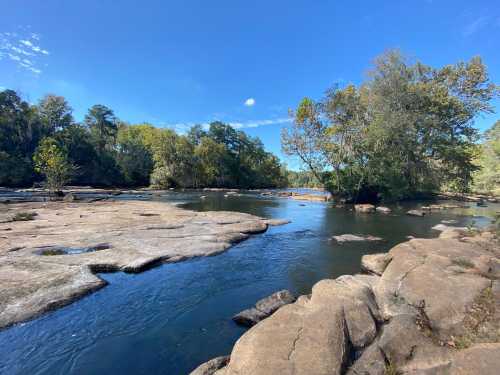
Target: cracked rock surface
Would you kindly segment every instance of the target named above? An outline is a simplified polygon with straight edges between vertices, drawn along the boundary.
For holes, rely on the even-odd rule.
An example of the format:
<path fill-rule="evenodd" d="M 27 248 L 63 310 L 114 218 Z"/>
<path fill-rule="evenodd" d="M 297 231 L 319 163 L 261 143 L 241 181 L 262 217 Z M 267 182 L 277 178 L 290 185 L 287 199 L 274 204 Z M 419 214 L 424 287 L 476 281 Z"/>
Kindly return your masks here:
<path fill-rule="evenodd" d="M 300 296 L 295 303 L 284 306 L 268 318 L 255 325 L 238 340 L 234 347 L 228 365 L 212 373 L 218 375 L 305 374 L 309 375 L 338 374 L 360 375 L 395 374 L 441 374 L 445 375 L 466 374 L 497 374 L 500 367 L 500 297 L 499 270 L 500 250 L 498 239 L 491 233 L 467 234 L 462 231 L 447 230 L 437 239 L 414 239 L 396 246 L 386 254 L 365 256 L 362 269 L 371 275 L 342 276 L 334 280 L 322 280 L 313 287 L 311 296 Z"/>
<path fill-rule="evenodd" d="M 196 212 L 185 210 L 164 202 L 138 201 L 104 201 L 91 203 L 73 203 L 63 202 L 11 204 L 0 207 L 0 301 L 0 328 L 29 319 L 49 310 L 65 305 L 86 294 L 103 287 L 106 283 L 94 273 L 116 271 L 139 272 L 164 262 L 176 262 L 195 257 L 215 255 L 226 250 L 234 243 L 244 240 L 251 234 L 265 232 L 269 225 L 283 224 L 287 221 L 268 220 L 248 214 L 235 212 Z M 34 220 L 22 221 L 13 221 L 9 218 L 15 217 L 16 213 L 36 213 Z"/>

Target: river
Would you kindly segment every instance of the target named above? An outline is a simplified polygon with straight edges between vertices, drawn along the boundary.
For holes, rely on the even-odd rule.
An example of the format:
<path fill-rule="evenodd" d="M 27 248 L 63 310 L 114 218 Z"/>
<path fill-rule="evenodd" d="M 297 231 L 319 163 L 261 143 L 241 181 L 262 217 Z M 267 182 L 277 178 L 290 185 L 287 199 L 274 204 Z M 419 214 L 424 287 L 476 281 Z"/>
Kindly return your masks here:
<path fill-rule="evenodd" d="M 233 343 L 246 331 L 231 321 L 232 315 L 251 306 L 259 299 L 281 289 L 288 289 L 297 294 L 309 293 L 313 284 L 321 279 L 359 272 L 361 255 L 371 253 L 384 252 L 410 235 L 417 237 L 435 237 L 440 233 L 430 228 L 444 220 L 456 220 L 455 226 L 488 224 L 500 205 L 490 204 L 484 208 L 471 203 L 468 209 L 443 210 L 422 218 L 408 216 L 403 213 L 426 202 L 404 203 L 390 206 L 394 214 L 357 214 L 346 209 L 334 208 L 329 204 L 261 196 L 256 193 L 224 198 L 223 193 L 168 193 L 165 197 L 123 196 L 119 199 L 158 199 L 172 201 L 192 210 L 228 210 L 244 212 L 270 218 L 286 218 L 293 221 L 288 225 L 270 228 L 266 233 L 254 236 L 217 256 L 164 265 L 137 275 L 118 273 L 101 275 L 110 285 L 68 306 L 0 332 L 0 374 L 7 374 L 154 374 L 186 374 L 201 363 L 213 357 L 230 353 Z M 330 236 L 344 233 L 369 234 L 384 238 L 382 243 L 348 243 L 340 245 L 330 240 Z M 208 198 L 200 200 L 202 194 Z"/>

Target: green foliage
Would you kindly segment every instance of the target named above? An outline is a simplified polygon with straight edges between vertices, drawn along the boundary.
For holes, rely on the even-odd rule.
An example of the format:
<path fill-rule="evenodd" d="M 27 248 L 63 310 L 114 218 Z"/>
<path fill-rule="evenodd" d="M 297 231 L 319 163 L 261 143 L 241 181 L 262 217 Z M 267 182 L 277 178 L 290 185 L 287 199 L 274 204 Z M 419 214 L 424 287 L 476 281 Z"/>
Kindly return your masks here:
<path fill-rule="evenodd" d="M 214 122 L 207 131 L 200 125 L 195 126 L 185 135 L 178 134 L 172 130 L 157 128 L 149 124 L 130 125 L 117 120 L 112 110 L 104 105 L 95 105 L 90 108 L 82 125 L 74 122 L 71 108 L 64 98 L 48 94 L 35 107 L 23 101 L 13 90 L 0 91 L 0 186 L 26 186 L 45 177 L 47 186 L 51 191 L 58 190 L 69 181 L 78 185 L 107 186 L 146 186 L 150 184 L 158 188 L 179 187 L 235 187 L 244 188 L 277 187 L 286 185 L 282 167 L 277 157 L 265 151 L 262 142 L 221 122 Z"/>
<path fill-rule="evenodd" d="M 473 173 L 477 168 L 473 161 L 477 152 L 477 131 L 473 126 L 474 118 L 480 114 L 493 111 L 489 101 L 498 94 L 497 86 L 489 82 L 486 68 L 479 58 L 474 58 L 469 62 L 435 69 L 420 63 L 410 64 L 396 51 L 390 51 L 376 59 L 368 81 L 357 88 L 353 84 L 341 89 L 337 87 L 330 89 L 322 100 L 317 103 L 305 98 L 294 113 L 294 123 L 290 131 L 286 131 L 281 135 L 284 154 L 298 157 L 333 194 L 357 200 L 383 199 L 399 199 L 413 197 L 421 193 L 443 189 L 464 192 L 470 188 Z"/>
<path fill-rule="evenodd" d="M 34 220 L 37 215 L 37 213 L 35 212 L 18 212 L 12 217 L 12 221 L 29 221 Z"/>
<path fill-rule="evenodd" d="M 62 189 L 65 184 L 69 182 L 73 173 L 75 168 L 68 160 L 67 156 L 55 139 L 47 137 L 42 140 L 34 155 L 35 170 L 45 176 L 45 184 L 49 191 L 57 191 Z"/>
<path fill-rule="evenodd" d="M 47 130 L 49 134 L 54 134 L 57 130 L 61 130 L 73 123 L 72 109 L 67 102 L 64 97 L 49 94 L 40 100 L 38 106 L 39 116 L 42 123 Z"/>
<path fill-rule="evenodd" d="M 480 168 L 480 170 L 474 174 L 474 189 L 480 192 L 491 193 L 496 195 L 500 195 L 500 119 L 485 133 L 485 140 L 479 149 L 479 154 L 476 162 Z"/>

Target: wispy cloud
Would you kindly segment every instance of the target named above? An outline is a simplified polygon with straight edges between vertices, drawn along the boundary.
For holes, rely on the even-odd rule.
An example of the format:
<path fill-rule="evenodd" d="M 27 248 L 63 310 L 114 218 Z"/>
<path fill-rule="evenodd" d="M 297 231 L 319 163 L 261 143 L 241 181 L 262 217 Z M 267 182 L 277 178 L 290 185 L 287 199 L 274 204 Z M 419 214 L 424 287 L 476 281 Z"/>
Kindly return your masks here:
<path fill-rule="evenodd" d="M 488 26 L 489 22 L 490 22 L 490 18 L 486 16 L 482 16 L 477 18 L 465 26 L 464 30 L 463 31 L 463 36 L 468 37 L 476 33 L 487 26 Z"/>
<path fill-rule="evenodd" d="M 248 98 L 244 103 L 245 106 L 250 107 L 254 106 L 256 102 L 254 98 Z"/>
<path fill-rule="evenodd" d="M 42 48 L 39 44 L 41 38 L 39 34 L 23 31 L 22 33 L 12 32 L 6 32 L 0 33 L 0 60 L 7 59 L 13 62 L 18 67 L 29 71 L 35 74 L 39 74 L 43 71 L 40 69 L 41 61 L 44 57 L 50 54 L 47 50 Z"/>
<path fill-rule="evenodd" d="M 265 126 L 289 123 L 293 121 L 291 118 L 286 117 L 282 118 L 268 119 L 242 122 L 224 122 L 236 129 L 255 128 Z M 164 123 L 159 125 L 170 128 L 174 130 L 179 133 L 183 134 L 187 132 L 192 126 L 197 125 L 201 125 L 207 131 L 211 123 L 207 122 L 189 122 L 185 123 Z"/>

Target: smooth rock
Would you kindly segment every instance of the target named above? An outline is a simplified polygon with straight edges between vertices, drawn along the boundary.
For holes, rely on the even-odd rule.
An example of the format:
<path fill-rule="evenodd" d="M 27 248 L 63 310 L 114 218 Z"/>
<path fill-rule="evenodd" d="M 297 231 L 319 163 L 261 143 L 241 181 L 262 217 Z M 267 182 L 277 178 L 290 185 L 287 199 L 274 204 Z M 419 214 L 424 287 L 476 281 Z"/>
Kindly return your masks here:
<path fill-rule="evenodd" d="M 390 255 L 386 254 L 370 254 L 362 256 L 361 261 L 361 268 L 363 272 L 371 273 L 377 275 L 382 275 L 385 269 L 391 260 Z"/>
<path fill-rule="evenodd" d="M 356 212 L 368 213 L 372 213 L 375 212 L 375 206 L 371 204 L 356 204 L 354 207 Z"/>
<path fill-rule="evenodd" d="M 347 371 L 345 375 L 386 375 L 386 366 L 385 359 L 382 353 L 377 344 L 378 343 L 374 343 L 363 351 L 361 355 L 351 366 Z"/>
<path fill-rule="evenodd" d="M 256 324 L 262 320 L 268 317 L 283 306 L 294 302 L 297 299 L 287 290 L 282 290 L 258 301 L 254 307 L 243 311 L 237 314 L 232 319 L 238 324 L 250 327 Z"/>
<path fill-rule="evenodd" d="M 213 375 L 219 370 L 226 366 L 229 361 L 230 357 L 228 356 L 220 356 L 222 357 L 217 357 L 202 364 L 190 373 L 190 375 Z"/>
<path fill-rule="evenodd" d="M 34 317 L 44 312 L 66 304 L 104 285 L 104 281 L 92 273 L 107 271 L 140 272 L 165 262 L 177 262 L 195 257 L 215 255 L 227 250 L 235 243 L 244 240 L 251 234 L 262 233 L 268 229 L 266 219 L 243 213 L 231 212 L 197 212 L 185 210 L 165 202 L 143 201 L 104 201 L 92 203 L 76 202 L 16 203 L 9 206 L 7 213 L 21 211 L 30 212 L 36 209 L 38 220 L 9 223 L 0 223 L 1 238 L 0 247 L 0 328 Z M 107 244 L 105 249 L 98 244 Z M 48 248 L 56 251 L 42 251 Z M 20 248 L 13 252 L 11 248 Z"/>
<path fill-rule="evenodd" d="M 361 236 L 350 234 L 342 234 L 344 235 L 332 236 L 332 240 L 334 240 L 338 242 L 339 243 L 349 242 L 364 241 L 383 241 L 383 239 L 381 238 L 369 235 L 365 235 Z"/>
<path fill-rule="evenodd" d="M 388 214 L 392 212 L 392 210 L 390 208 L 382 206 L 378 206 L 377 208 L 376 206 L 376 211 L 381 213 Z"/>
<path fill-rule="evenodd" d="M 407 210 L 407 215 L 421 217 L 425 216 L 425 212 L 420 210 L 409 210 L 408 212 Z"/>
<path fill-rule="evenodd" d="M 449 373 L 455 375 L 498 375 L 500 370 L 500 343 L 485 343 L 483 344 L 477 344 L 470 348 L 459 351 L 454 355 Z"/>

